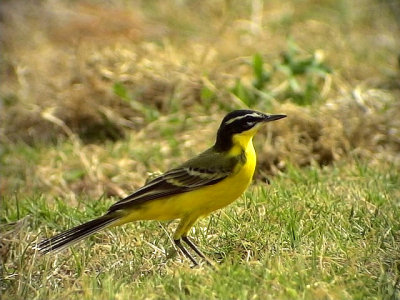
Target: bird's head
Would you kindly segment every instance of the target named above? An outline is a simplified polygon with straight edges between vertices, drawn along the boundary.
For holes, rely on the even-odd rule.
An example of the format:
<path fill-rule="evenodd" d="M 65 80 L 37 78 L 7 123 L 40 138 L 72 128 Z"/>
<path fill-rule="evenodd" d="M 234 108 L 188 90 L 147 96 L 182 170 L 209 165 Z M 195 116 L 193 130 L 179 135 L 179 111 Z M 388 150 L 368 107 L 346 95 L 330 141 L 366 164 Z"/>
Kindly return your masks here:
<path fill-rule="evenodd" d="M 286 115 L 279 114 L 275 115 L 271 115 L 251 110 L 236 110 L 227 114 L 222 121 L 220 126 L 218 130 L 215 148 L 220 151 L 225 151 L 231 148 L 235 141 L 246 140 L 250 140 L 258 130 L 261 126 L 267 122 L 274 121 L 286 117 Z"/>

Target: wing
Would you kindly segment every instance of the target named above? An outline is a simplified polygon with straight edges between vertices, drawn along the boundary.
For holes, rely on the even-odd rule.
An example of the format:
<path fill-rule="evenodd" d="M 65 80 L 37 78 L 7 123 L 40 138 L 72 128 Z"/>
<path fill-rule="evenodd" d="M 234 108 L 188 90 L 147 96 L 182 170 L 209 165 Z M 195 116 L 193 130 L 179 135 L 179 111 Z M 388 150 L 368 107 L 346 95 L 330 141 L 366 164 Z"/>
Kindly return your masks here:
<path fill-rule="evenodd" d="M 109 212 L 122 209 L 129 208 L 139 205 L 152 200 L 187 192 L 198 189 L 202 187 L 218 183 L 232 173 L 236 165 L 241 157 L 233 157 L 229 158 L 211 148 L 201 154 L 178 167 L 171 170 L 156 178 L 149 182 L 144 186 L 125 198 L 115 203 L 109 208 Z"/>

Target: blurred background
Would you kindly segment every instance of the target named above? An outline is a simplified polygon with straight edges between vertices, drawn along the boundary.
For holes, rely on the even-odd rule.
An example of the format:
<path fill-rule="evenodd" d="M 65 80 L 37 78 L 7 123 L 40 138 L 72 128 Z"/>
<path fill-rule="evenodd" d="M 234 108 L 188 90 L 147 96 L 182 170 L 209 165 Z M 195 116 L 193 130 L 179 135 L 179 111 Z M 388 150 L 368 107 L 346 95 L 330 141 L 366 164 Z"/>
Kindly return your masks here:
<path fill-rule="evenodd" d="M 400 73 L 400 5 L 398 1 L 373 0 L 341 1 L 332 0 L 250 1 L 119 1 L 33 1 L 3 0 L 0 5 L 1 52 L 0 71 L 1 123 L 0 127 L 2 176 L 1 195 L 39 191 L 49 200 L 58 195 L 73 202 L 80 193 L 92 196 L 122 196 L 144 183 L 148 173 L 168 169 L 212 145 L 216 130 L 223 116 L 232 109 L 250 108 L 267 112 L 288 114 L 288 119 L 272 124 L 256 137 L 259 164 L 256 179 L 264 182 L 268 176 L 285 171 L 288 165 L 304 166 L 315 165 L 325 166 L 347 158 L 373 161 L 386 160 L 399 167 L 400 139 Z"/>

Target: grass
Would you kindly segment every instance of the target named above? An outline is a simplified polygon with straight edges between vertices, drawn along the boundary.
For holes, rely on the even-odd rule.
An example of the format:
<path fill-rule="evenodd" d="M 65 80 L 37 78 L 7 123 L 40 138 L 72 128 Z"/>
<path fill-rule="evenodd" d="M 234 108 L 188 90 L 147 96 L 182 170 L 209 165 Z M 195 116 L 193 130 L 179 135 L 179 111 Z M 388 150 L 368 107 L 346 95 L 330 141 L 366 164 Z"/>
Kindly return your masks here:
<path fill-rule="evenodd" d="M 8 1 L 0 7 L 4 31 L 0 41 L 3 46 L 0 94 L 5 107 L 0 112 L 3 122 L 0 138 L 5 141 L 22 141 L 32 144 L 42 141 L 50 143 L 58 140 L 72 131 L 85 142 L 122 139 L 127 131 L 141 129 L 159 116 L 188 111 L 202 115 L 248 106 L 262 110 L 280 109 L 280 103 L 292 102 L 304 105 L 331 102 L 340 106 L 339 99 L 353 100 L 353 91 L 358 88 L 360 94 L 377 91 L 398 96 L 398 87 L 389 88 L 390 81 L 398 76 L 397 57 L 399 40 L 396 16 L 387 4 L 372 0 L 363 0 L 356 5 L 351 1 L 288 1 L 284 4 L 276 0 L 265 3 L 261 1 L 201 1 L 196 3 L 176 1 L 165 3 L 142 1 L 128 3 L 121 0 L 89 2 L 28 5 L 23 1 Z M 340 112 L 335 111 L 324 115 L 325 119 L 335 118 Z"/>
<path fill-rule="evenodd" d="M 287 172 L 275 177 L 269 187 L 259 183 L 254 184 L 241 200 L 203 220 L 196 226 L 191 235 L 210 258 L 218 262 L 216 270 L 205 265 L 193 269 L 188 261 L 176 254 L 171 243 L 171 234 L 176 223 L 140 222 L 102 232 L 68 250 L 55 255 L 41 256 L 30 248 L 38 240 L 99 215 L 112 203 L 112 199 L 79 198 L 77 205 L 68 205 L 60 198 L 51 204 L 39 193 L 29 195 L 17 194 L 4 198 L 1 215 L 2 227 L 4 236 L 3 249 L 8 248 L 9 253 L 2 269 L 2 299 L 38 299 L 81 298 L 85 299 L 180 298 L 233 298 L 246 299 L 257 297 L 272 299 L 367 299 L 395 299 L 399 297 L 400 263 L 400 247 L 399 172 L 387 163 L 370 164 L 354 160 L 350 161 L 323 168 L 315 166 L 304 169 L 289 167 Z"/>
<path fill-rule="evenodd" d="M 0 256 L 2 260 L 0 279 L 2 299 L 57 299 L 61 298 L 108 299 L 156 298 L 377 299 L 399 299 L 400 241 L 399 209 L 400 119 L 398 51 L 400 47 L 398 4 L 394 1 L 361 0 L 357 1 L 257 1 L 88 1 L 27 3 L 21 0 L 12 0 L 0 4 L 1 49 L 0 66 L 0 105 L 1 223 Z M 76 246 L 55 256 L 40 256 L 31 247 L 35 242 L 104 213 L 111 203 L 142 185 L 151 173 L 169 169 L 211 145 L 219 121 L 228 110 L 248 107 L 264 111 L 288 114 L 284 122 L 266 127 L 255 139 L 259 162 L 254 184 L 240 201 L 200 222 L 191 234 L 201 249 L 219 264 L 215 270 L 204 265 L 193 269 L 173 248 L 170 236 L 177 223 L 139 222 L 99 233 Z M 272 186 L 263 185 L 267 178 L 272 179 Z"/>

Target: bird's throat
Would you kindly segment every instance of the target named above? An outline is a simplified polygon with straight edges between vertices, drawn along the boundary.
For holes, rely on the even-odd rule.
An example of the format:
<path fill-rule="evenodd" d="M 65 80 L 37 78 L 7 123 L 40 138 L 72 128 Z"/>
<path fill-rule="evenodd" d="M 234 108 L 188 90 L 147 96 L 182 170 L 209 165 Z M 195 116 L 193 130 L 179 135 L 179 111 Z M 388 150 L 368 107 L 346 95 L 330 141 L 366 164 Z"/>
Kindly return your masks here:
<path fill-rule="evenodd" d="M 245 153 L 249 152 L 248 151 L 248 150 L 253 149 L 253 145 L 252 140 L 254 133 L 252 132 L 246 132 L 245 134 L 241 134 L 233 135 L 232 138 L 233 147 L 230 149 L 229 154 L 233 156 L 239 155 L 244 152 Z"/>

